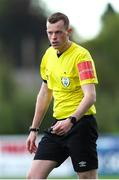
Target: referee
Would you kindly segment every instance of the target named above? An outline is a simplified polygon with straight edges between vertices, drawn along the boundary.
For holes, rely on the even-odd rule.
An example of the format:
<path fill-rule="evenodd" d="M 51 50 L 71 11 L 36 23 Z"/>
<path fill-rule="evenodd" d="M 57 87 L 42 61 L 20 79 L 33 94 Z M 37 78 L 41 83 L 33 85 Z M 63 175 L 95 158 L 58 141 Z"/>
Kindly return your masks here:
<path fill-rule="evenodd" d="M 46 51 L 42 59 L 40 67 L 41 76 L 43 81 L 39 92 L 37 98 L 35 111 L 31 127 L 30 128 L 30 133 L 27 139 L 26 144 L 27 150 L 31 153 L 35 153 L 34 160 L 33 158 L 32 164 L 27 176 L 27 179 L 46 179 L 51 171 L 55 168 L 59 166 L 70 156 L 74 170 L 77 174 L 79 179 L 97 179 L 98 159 L 97 154 L 96 143 L 98 136 L 96 119 L 95 117 L 96 111 L 94 103 L 96 102 L 96 95 L 95 84 L 99 83 L 98 82 L 94 62 L 88 50 L 75 43 L 70 40 L 70 35 L 72 31 L 70 27 L 69 20 L 67 16 L 63 13 L 57 12 L 48 17 L 47 22 L 47 34 L 51 45 Z M 36 140 L 39 128 L 46 112 L 53 98 L 53 124 L 44 133 L 44 135 L 38 145 L 38 148 L 36 145 Z"/>

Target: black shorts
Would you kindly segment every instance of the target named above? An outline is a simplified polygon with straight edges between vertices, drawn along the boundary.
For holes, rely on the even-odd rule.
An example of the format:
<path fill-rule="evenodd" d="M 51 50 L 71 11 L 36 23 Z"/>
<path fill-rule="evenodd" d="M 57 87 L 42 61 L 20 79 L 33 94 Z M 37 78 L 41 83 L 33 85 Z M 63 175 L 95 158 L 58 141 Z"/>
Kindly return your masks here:
<path fill-rule="evenodd" d="M 38 147 L 37 151 L 34 158 L 36 160 L 52 160 L 57 162 L 57 168 L 60 164 L 61 165 L 70 155 L 74 169 L 77 172 L 82 172 L 98 168 L 98 164 L 97 149 L 96 141 L 98 137 L 97 129 L 97 125 L 95 117 L 91 115 L 88 115 L 84 116 L 78 121 L 76 125 L 72 127 L 70 131 L 66 134 L 62 136 L 59 136 L 55 134 L 53 134 L 49 131 L 46 131 L 39 144 Z"/>

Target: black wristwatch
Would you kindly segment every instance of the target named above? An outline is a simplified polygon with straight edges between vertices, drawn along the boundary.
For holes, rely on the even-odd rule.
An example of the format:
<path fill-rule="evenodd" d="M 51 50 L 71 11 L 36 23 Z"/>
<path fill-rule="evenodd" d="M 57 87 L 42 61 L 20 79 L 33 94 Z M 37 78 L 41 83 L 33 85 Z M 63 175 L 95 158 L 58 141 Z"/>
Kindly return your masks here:
<path fill-rule="evenodd" d="M 29 132 L 33 131 L 34 132 L 39 132 L 39 128 L 34 128 L 30 127 L 29 130 Z"/>
<path fill-rule="evenodd" d="M 76 117 L 72 116 L 69 117 L 69 118 L 72 124 L 75 125 L 77 121 Z"/>

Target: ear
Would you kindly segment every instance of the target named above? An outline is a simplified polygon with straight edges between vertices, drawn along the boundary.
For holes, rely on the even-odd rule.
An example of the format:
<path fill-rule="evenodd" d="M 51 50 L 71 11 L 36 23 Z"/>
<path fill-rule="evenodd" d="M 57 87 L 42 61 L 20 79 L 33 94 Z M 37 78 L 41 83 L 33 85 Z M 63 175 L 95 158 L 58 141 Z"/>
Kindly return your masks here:
<path fill-rule="evenodd" d="M 68 28 L 67 30 L 68 34 L 71 34 L 72 32 L 72 28 Z"/>
<path fill-rule="evenodd" d="M 67 29 L 68 33 L 72 33 L 72 28 L 69 28 Z"/>

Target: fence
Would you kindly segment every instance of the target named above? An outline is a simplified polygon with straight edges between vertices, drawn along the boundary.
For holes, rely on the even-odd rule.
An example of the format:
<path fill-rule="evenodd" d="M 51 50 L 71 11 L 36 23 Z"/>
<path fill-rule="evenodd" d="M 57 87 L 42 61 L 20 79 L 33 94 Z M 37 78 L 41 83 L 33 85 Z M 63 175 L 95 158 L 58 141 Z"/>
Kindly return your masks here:
<path fill-rule="evenodd" d="M 0 136 L 0 178 L 11 178 L 9 177 L 16 178 L 25 178 L 27 172 L 30 167 L 33 158 L 33 154 L 29 154 L 26 149 L 25 144 L 25 143 L 27 136 L 24 135 L 20 136 Z M 100 136 L 97 143 L 99 160 L 99 174 L 102 175 L 119 175 L 119 136 Z M 57 177 L 69 177 L 74 175 L 74 172 L 71 163 L 70 158 L 69 158 L 58 168 L 54 169 L 50 176 L 54 178 Z M 41 137 L 40 135 L 38 139 L 42 138 Z"/>

